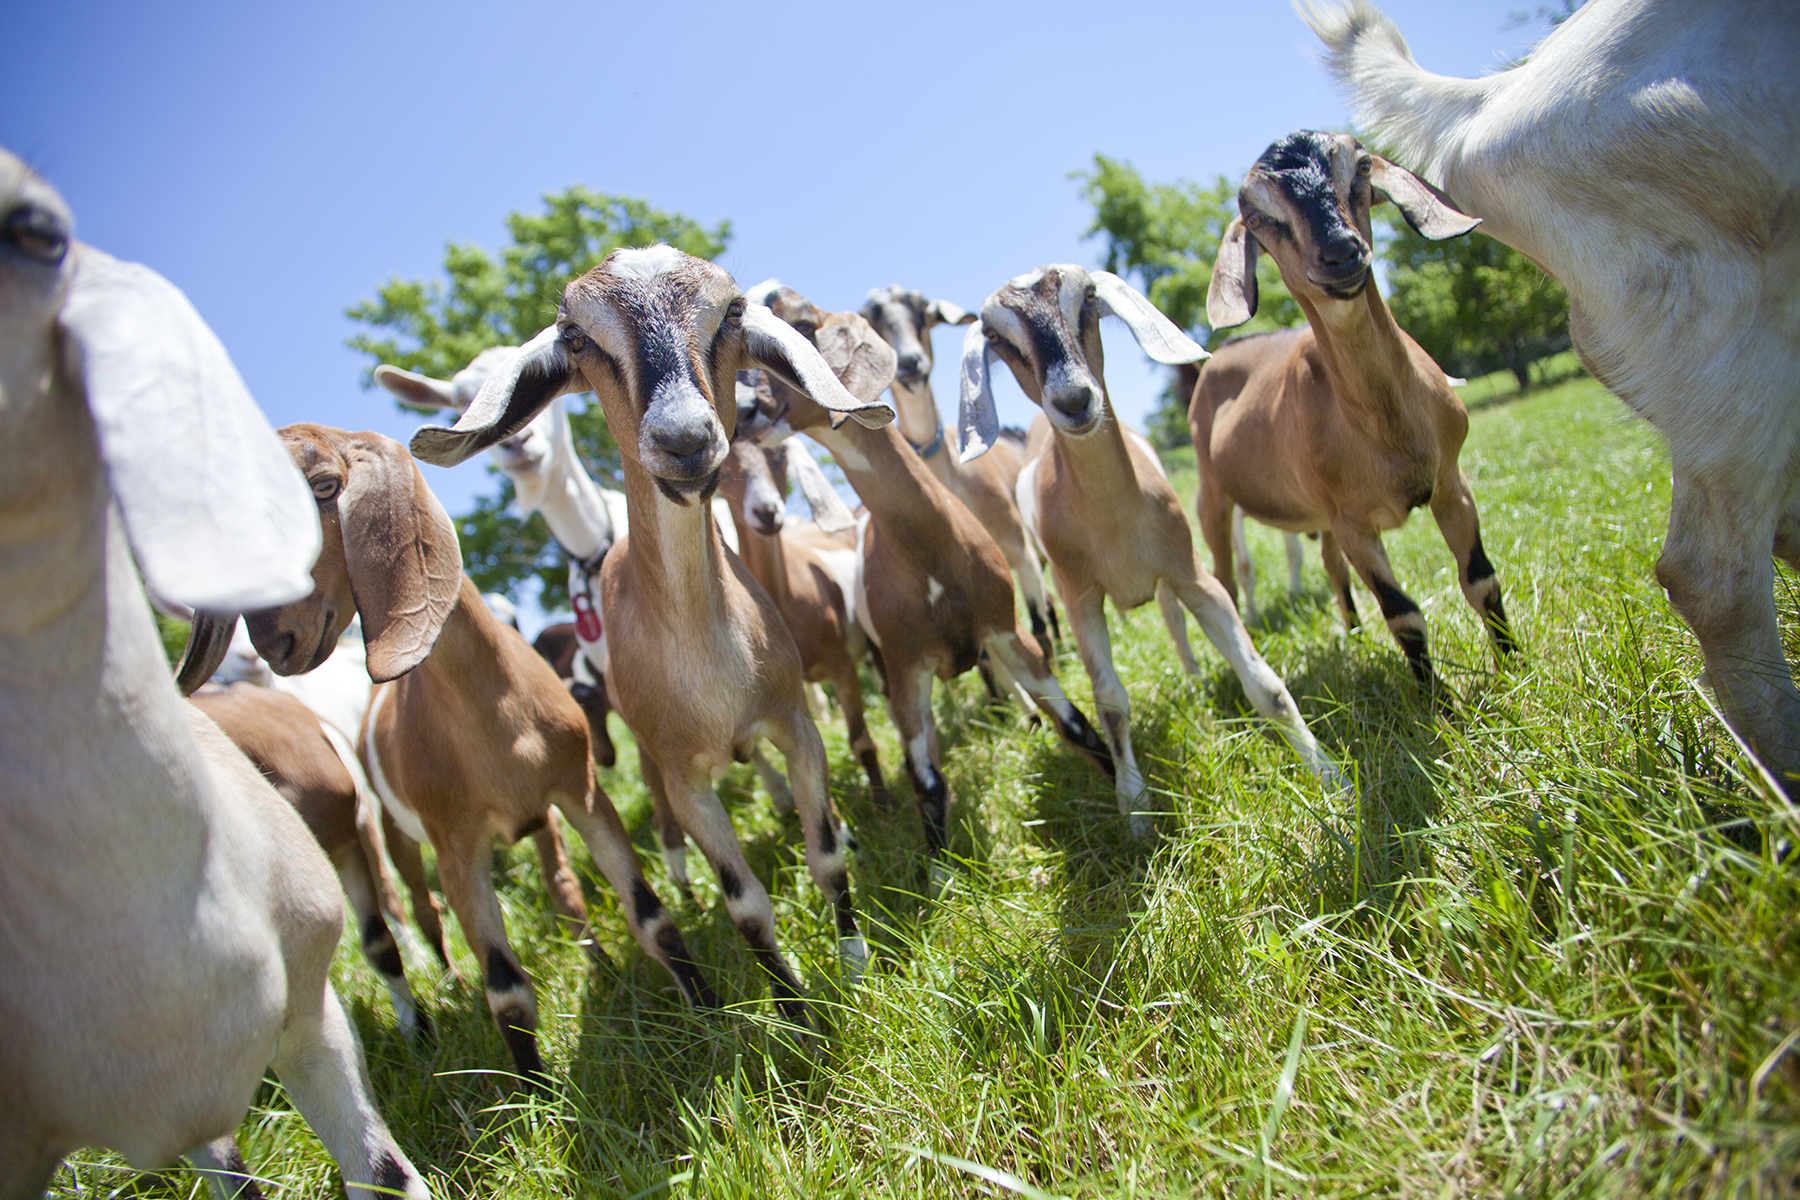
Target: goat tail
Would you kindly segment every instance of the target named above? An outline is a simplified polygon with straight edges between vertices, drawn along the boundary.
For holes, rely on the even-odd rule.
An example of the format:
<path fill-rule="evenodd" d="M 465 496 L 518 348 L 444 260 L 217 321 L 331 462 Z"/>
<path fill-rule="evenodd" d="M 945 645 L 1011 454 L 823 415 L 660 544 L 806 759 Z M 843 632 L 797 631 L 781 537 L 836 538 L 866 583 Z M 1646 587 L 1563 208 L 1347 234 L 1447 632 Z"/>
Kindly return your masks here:
<path fill-rule="evenodd" d="M 1447 171 L 1457 155 L 1470 122 L 1493 90 L 1495 77 L 1470 81 L 1431 74 L 1419 67 L 1398 28 L 1368 0 L 1352 0 L 1329 8 L 1295 0 L 1299 13 L 1325 45 L 1320 59 L 1350 100 L 1354 120 L 1381 152 L 1440 187 L 1445 187 Z"/>

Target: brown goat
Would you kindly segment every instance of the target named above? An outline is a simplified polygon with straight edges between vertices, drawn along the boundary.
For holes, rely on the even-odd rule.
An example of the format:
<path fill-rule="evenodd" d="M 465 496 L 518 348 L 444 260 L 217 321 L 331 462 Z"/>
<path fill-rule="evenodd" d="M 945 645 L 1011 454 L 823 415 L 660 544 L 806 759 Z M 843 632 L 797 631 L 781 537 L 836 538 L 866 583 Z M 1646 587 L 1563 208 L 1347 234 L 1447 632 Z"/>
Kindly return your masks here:
<path fill-rule="evenodd" d="M 325 659 L 353 613 L 361 614 L 371 678 L 378 682 L 363 729 L 361 749 L 373 785 L 407 837 L 390 836 L 398 867 L 407 840 L 429 839 L 436 851 L 440 883 L 482 968 L 491 1010 L 521 1075 L 535 1083 L 544 1073 L 535 1038 L 536 1010 L 534 993 L 508 941 L 491 874 L 490 846 L 544 832 L 553 806 L 575 827 L 620 899 L 632 932 L 646 953 L 667 968 L 688 1002 L 711 1007 L 717 999 L 692 962 L 677 928 L 643 878 L 634 851 L 609 799 L 594 781 L 585 716 L 544 660 L 491 613 L 461 568 L 454 528 L 402 446 L 384 436 L 302 424 L 282 429 L 283 440 L 313 487 L 325 535 L 310 598 L 245 616 L 252 640 L 277 674 L 301 673 Z M 545 882 L 555 908 L 580 929 L 586 910 L 579 884 L 565 869 Z"/>
<path fill-rule="evenodd" d="M 1414 508 L 1428 504 L 1457 562 L 1463 595 L 1484 621 L 1498 653 L 1515 649 L 1494 570 L 1483 550 L 1475 501 L 1457 462 L 1467 430 L 1467 412 L 1437 364 L 1395 323 L 1373 280 L 1370 205 L 1391 198 L 1412 226 L 1434 239 L 1466 233 L 1476 222 L 1448 207 L 1414 176 L 1368 152 L 1350 135 L 1301 131 L 1270 145 L 1238 192 L 1241 215 L 1230 223 L 1217 257 L 1208 302 L 1209 319 L 1216 329 L 1247 321 L 1256 311 L 1255 261 L 1260 249 L 1274 255 L 1286 286 L 1308 316 L 1308 328 L 1230 342 L 1204 367 L 1188 413 L 1201 481 L 1197 513 L 1221 583 L 1234 596 L 1230 526 L 1234 504 L 1259 521 L 1292 532 L 1320 532 L 1324 566 L 1346 625 L 1358 624 L 1345 558 L 1375 595 L 1389 629 L 1421 684 L 1433 683 L 1423 613 L 1399 586 L 1381 543 L 1381 532 L 1401 527 Z"/>

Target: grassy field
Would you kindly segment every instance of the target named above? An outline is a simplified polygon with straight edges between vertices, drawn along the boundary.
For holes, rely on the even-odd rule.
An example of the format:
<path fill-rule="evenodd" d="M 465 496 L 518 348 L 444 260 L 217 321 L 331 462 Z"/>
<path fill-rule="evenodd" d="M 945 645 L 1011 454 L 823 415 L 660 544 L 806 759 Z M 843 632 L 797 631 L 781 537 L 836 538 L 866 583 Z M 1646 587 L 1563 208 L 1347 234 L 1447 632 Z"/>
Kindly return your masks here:
<path fill-rule="evenodd" d="M 1524 655 L 1497 669 L 1428 513 L 1386 540 L 1399 579 L 1422 605 L 1455 711 L 1441 718 L 1420 698 L 1383 626 L 1343 633 L 1310 542 L 1304 595 L 1281 604 L 1285 568 L 1276 536 L 1256 532 L 1265 619 L 1251 630 L 1325 746 L 1359 781 L 1358 799 L 1327 796 L 1267 733 L 1210 647 L 1196 679 L 1182 676 L 1153 605 L 1113 621 L 1118 660 L 1133 697 L 1135 741 L 1162 816 L 1151 839 L 1129 840 L 1106 779 L 1049 735 L 984 711 L 972 676 L 938 698 L 961 869 L 945 898 L 926 901 L 916 812 L 873 810 L 835 716 L 825 724 L 839 802 L 861 837 L 853 879 L 879 949 L 875 970 L 859 987 L 840 985 L 829 918 L 797 858 L 797 836 L 741 772 L 723 783 L 751 859 L 775 892 L 780 931 L 833 1031 L 801 1046 L 783 1032 L 702 865 L 699 907 L 676 910 L 729 1011 L 694 1016 L 626 935 L 614 898 L 585 863 L 592 909 L 616 968 L 593 971 L 556 929 L 526 845 L 497 858 L 512 937 L 539 986 L 543 1047 L 561 1094 L 543 1103 L 514 1094 L 470 958 L 456 982 L 414 953 L 412 978 L 441 1031 L 435 1049 L 416 1051 L 397 1033 L 384 993 L 347 939 L 335 974 L 363 1035 L 379 1103 L 440 1197 L 1201 1196 L 1791 1196 L 1800 1170 L 1800 880 L 1777 860 L 1794 833 L 1694 687 L 1698 650 L 1651 578 L 1668 504 L 1667 464 L 1654 435 L 1585 377 L 1517 399 L 1488 383 L 1463 458 Z M 337 1195 L 333 1165 L 271 1082 L 241 1131 L 247 1156 L 285 1197 Z M 58 1175 L 57 1194 L 203 1195 L 190 1172 L 136 1178 L 107 1156 L 87 1156 Z M 624 768 L 602 774 L 662 887 L 641 787 Z M 1800 652 L 1793 579 L 1778 577 L 1790 656 Z M 1092 713 L 1088 682 L 1070 650 L 1059 665 L 1065 687 Z M 904 780 L 891 727 L 879 721 L 885 764 Z M 1194 473 L 1175 462 L 1177 489 L 1191 501 Z"/>

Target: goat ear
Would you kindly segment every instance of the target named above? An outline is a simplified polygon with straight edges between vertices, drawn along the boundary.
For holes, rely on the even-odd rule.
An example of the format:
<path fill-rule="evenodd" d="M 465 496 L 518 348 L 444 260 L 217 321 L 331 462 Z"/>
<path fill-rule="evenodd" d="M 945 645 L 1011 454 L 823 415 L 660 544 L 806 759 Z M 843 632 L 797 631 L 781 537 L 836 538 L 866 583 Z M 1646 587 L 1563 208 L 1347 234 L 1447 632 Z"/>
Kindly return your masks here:
<path fill-rule="evenodd" d="M 833 373 L 851 395 L 866 403 L 876 401 L 892 382 L 896 371 L 897 353 L 859 313 L 832 314 L 815 332 L 813 343 Z"/>
<path fill-rule="evenodd" d="M 398 443 L 376 434 L 349 435 L 341 449 L 350 468 L 338 503 L 348 575 L 362 624 L 369 676 L 377 683 L 405 674 L 428 656 L 457 601 L 463 577 L 455 527 L 410 457 Z"/>
<path fill-rule="evenodd" d="M 853 526 L 856 518 L 826 478 L 803 437 L 793 436 L 782 442 L 788 474 L 797 485 L 811 510 L 814 522 L 825 532 L 836 532 Z"/>
<path fill-rule="evenodd" d="M 1456 210 L 1438 193 L 1418 177 L 1378 155 L 1372 155 L 1373 165 L 1370 180 L 1373 191 L 1372 203 L 1391 200 L 1414 229 L 1427 238 L 1441 240 L 1466 234 L 1480 224 L 1481 218 L 1471 217 Z"/>
<path fill-rule="evenodd" d="M 557 327 L 552 324 L 526 343 L 504 368 L 491 374 L 453 427 L 425 426 L 414 432 L 410 449 L 418 459 L 440 466 L 454 466 L 480 451 L 517 434 L 555 397 L 583 390 L 585 385 L 562 344 Z"/>
<path fill-rule="evenodd" d="M 978 319 L 971 326 L 964 339 L 960 372 L 960 400 L 957 436 L 961 462 L 968 462 L 987 452 L 999 437 L 998 419 L 991 387 L 991 367 L 997 353 L 987 341 L 985 323 Z"/>
<path fill-rule="evenodd" d="M 843 385 L 820 352 L 799 333 L 762 304 L 747 303 L 743 322 L 749 356 L 759 365 L 807 394 L 812 400 L 833 413 L 844 413 L 868 428 L 879 428 L 891 422 L 896 414 L 891 404 L 875 396 L 860 398 Z M 889 349 L 888 379 L 892 376 L 892 353 Z M 841 419 L 833 417 L 833 425 L 841 424 Z"/>
<path fill-rule="evenodd" d="M 1228 226 L 1216 256 L 1207 299 L 1208 324 L 1216 331 L 1242 324 L 1254 317 L 1258 306 L 1258 292 L 1256 280 L 1256 260 L 1260 245 L 1249 232 L 1241 217 L 1234 217 Z"/>
<path fill-rule="evenodd" d="M 950 302 L 942 300 L 930 300 L 926 307 L 926 328 L 931 328 L 938 324 L 965 325 L 974 322 L 977 318 L 977 314 L 966 310 Z"/>
<path fill-rule="evenodd" d="M 1142 349 L 1154 360 L 1167 365 L 1196 362 L 1209 357 L 1208 352 L 1179 328 L 1138 291 L 1112 272 L 1098 271 L 1089 273 L 1100 299 L 1102 315 L 1113 315 L 1125 321 Z"/>
<path fill-rule="evenodd" d="M 382 363 L 373 372 L 374 381 L 397 397 L 401 403 L 417 409 L 434 410 L 457 407 L 454 389 L 451 383 Z"/>
<path fill-rule="evenodd" d="M 178 288 L 156 273 L 82 245 L 59 319 L 67 376 L 82 383 L 110 485 L 143 576 L 151 589 L 193 608 L 234 611 L 292 602 L 311 593 L 311 567 L 322 545 L 316 505 L 301 473 L 255 403 L 220 342 Z"/>

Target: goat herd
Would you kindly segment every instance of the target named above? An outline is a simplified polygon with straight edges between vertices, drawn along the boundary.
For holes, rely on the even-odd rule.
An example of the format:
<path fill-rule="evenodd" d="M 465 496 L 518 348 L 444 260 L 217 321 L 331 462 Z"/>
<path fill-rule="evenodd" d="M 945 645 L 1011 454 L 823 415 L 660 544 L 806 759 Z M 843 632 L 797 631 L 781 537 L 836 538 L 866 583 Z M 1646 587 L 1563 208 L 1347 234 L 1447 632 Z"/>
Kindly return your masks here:
<path fill-rule="evenodd" d="M 1208 355 L 1117 275 L 1056 264 L 1010 279 L 973 312 L 894 287 L 873 292 L 860 312 L 825 312 L 773 281 L 743 293 L 722 269 L 664 246 L 618 251 L 565 289 L 556 323 L 520 347 L 487 352 L 449 383 L 383 367 L 376 378 L 407 402 L 458 414 L 411 443 L 303 423 L 271 432 L 216 339 L 178 291 L 155 273 L 71 241 L 71 215 L 48 184 L 0 150 L 0 762 L 0 1200 L 39 1195 L 69 1149 L 103 1144 L 146 1166 L 185 1152 L 226 1196 L 257 1193 L 231 1135 L 269 1067 L 336 1160 L 352 1195 L 428 1193 L 377 1113 L 356 1036 L 327 979 L 347 895 L 404 1028 L 425 1029 L 384 913 L 383 845 L 413 894 L 415 919 L 449 962 L 419 847 L 428 841 L 518 1073 L 540 1080 L 533 991 L 507 939 L 487 857 L 493 841 L 536 837 L 553 905 L 579 932 L 586 914 L 556 818 L 574 827 L 619 898 L 633 935 L 695 1006 L 717 999 L 641 865 L 592 765 L 610 762 L 609 705 L 634 733 L 671 882 L 686 891 L 688 840 L 701 850 L 786 1019 L 809 1025 L 802 985 L 777 945 L 770 898 L 746 862 L 712 781 L 726 763 L 754 756 L 770 789 L 798 813 L 809 871 L 832 907 L 846 973 L 867 960 L 807 682 L 830 681 L 874 793 L 886 787 L 864 716 L 857 661 L 873 654 L 922 817 L 931 874 L 942 874 L 949 798 L 933 723 L 932 684 L 977 667 L 1107 773 L 1136 832 L 1144 789 L 1103 609 L 1157 601 L 1188 672 L 1187 612 L 1226 658 L 1253 704 L 1328 789 L 1346 785 L 1237 615 L 1233 519 L 1316 534 L 1343 619 L 1357 621 L 1346 562 L 1369 588 L 1419 682 L 1433 682 L 1423 616 L 1389 568 L 1380 535 L 1428 504 L 1498 653 L 1516 648 L 1458 457 L 1468 418 L 1443 373 L 1395 323 L 1371 283 L 1370 207 L 1386 201 L 1433 239 L 1484 226 L 1568 285 L 1583 360 L 1670 440 L 1676 482 L 1660 579 L 1698 636 L 1720 705 L 1777 779 L 1800 770 L 1800 703 L 1776 629 L 1771 553 L 1799 566 L 1800 192 L 1800 26 L 1777 0 L 1728 0 L 1698 9 L 1652 0 L 1592 0 L 1521 66 L 1474 82 L 1425 75 L 1387 19 L 1361 1 L 1310 18 L 1363 120 L 1435 186 L 1341 134 L 1291 133 L 1249 171 L 1214 266 L 1208 321 L 1223 329 L 1255 314 L 1257 255 L 1271 255 L 1309 325 L 1231 343 L 1196 376 L 1190 415 L 1202 481 L 1197 514 L 1218 577 L 1199 567 L 1189 524 L 1149 445 L 1111 416 L 1098 321 L 1116 315 L 1155 361 L 1193 365 Z M 454 464 L 487 447 L 568 551 L 576 613 L 567 682 L 489 609 L 462 570 L 455 529 L 415 463 Z M 235 685 L 181 700 L 138 582 L 195 614 L 181 688 L 190 692 L 225 659 L 238 619 L 283 690 Z M 579 467 L 559 396 L 592 391 L 623 454 L 624 496 L 601 492 Z M 1072 703 L 1051 671 L 1046 558 L 1093 691 L 1097 724 Z M 965 325 L 959 419 L 941 424 L 928 382 L 934 325 Z M 989 382 L 999 360 L 1043 411 L 1025 438 L 998 428 Z M 828 448 L 865 506 L 854 515 L 840 503 L 795 434 Z M 813 502 L 814 523 L 783 527 L 789 474 Z M 785 781 L 755 750 L 764 738 L 786 759 Z"/>

